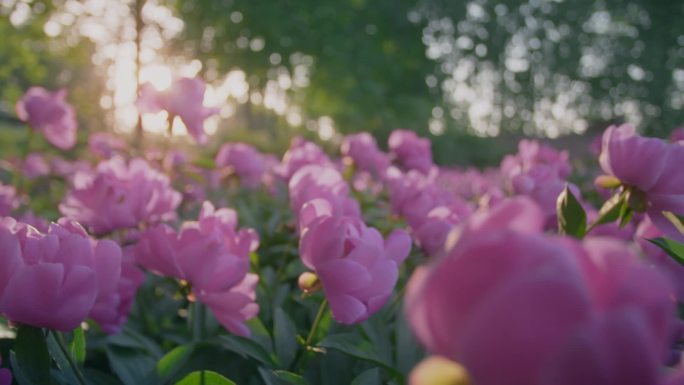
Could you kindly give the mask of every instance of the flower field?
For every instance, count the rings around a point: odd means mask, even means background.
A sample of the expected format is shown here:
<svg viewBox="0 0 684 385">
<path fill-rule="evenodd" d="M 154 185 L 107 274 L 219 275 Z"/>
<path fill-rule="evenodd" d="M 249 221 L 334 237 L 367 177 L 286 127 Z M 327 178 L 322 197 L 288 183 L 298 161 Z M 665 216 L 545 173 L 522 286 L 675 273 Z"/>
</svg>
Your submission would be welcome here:
<svg viewBox="0 0 684 385">
<path fill-rule="evenodd" d="M 155 146 L 141 146 L 111 132 L 90 132 L 87 143 L 78 143 L 77 111 L 69 104 L 67 91 L 30 87 L 15 107 L 18 118 L 25 123 L 25 145 L 18 156 L 4 158 L 0 195 L 0 385 L 216 384 L 571 385 L 684 385 L 681 363 L 684 335 L 680 302 L 684 300 L 684 147 L 677 130 L 669 140 L 640 136 L 631 125 L 610 125 L 592 146 L 590 159 L 571 159 L 568 153 L 531 139 L 520 140 L 517 152 L 505 156 L 498 167 L 485 169 L 444 167 L 434 163 L 430 141 L 405 128 L 392 131 L 386 146 L 365 132 L 348 135 L 333 153 L 302 137 L 294 137 L 284 155 L 263 153 L 247 143 L 226 142 L 213 154 L 202 147 L 210 140 L 203 121 L 219 111 L 202 104 L 206 86 L 200 78 L 178 78 L 166 92 L 145 83 L 136 104 L 141 114 L 167 111 L 169 134 L 175 121 L 181 121 L 192 138 L 192 146 L 177 146 L 165 137 Z M 35 150 L 38 141 L 55 148 L 49 151 Z"/>
</svg>

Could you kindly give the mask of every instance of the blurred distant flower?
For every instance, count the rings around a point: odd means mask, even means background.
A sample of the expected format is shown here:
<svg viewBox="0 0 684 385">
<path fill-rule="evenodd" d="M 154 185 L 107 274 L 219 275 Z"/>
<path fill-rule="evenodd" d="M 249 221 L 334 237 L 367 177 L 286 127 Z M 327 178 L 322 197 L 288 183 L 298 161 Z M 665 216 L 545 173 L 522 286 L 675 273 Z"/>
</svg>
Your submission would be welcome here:
<svg viewBox="0 0 684 385">
<path fill-rule="evenodd" d="M 240 178 L 240 184 L 249 187 L 255 187 L 259 185 L 265 170 L 263 155 L 257 151 L 254 147 L 244 143 L 226 143 L 221 146 L 215 159 L 216 167 L 230 167 L 235 174 Z"/>
<path fill-rule="evenodd" d="M 184 222 L 179 232 L 164 224 L 153 227 L 144 232 L 134 250 L 136 262 L 158 274 L 175 277 L 189 282 L 192 287 L 192 292 L 199 301 L 207 305 L 222 325 L 232 332 L 239 335 L 249 335 L 249 330 L 243 323 L 257 314 L 258 306 L 255 302 L 255 287 L 259 277 L 249 272 L 249 253 L 258 247 L 258 235 L 251 229 L 237 230 L 237 215 L 234 210 L 226 208 L 215 210 L 213 205 L 208 201 L 204 203 L 197 222 Z"/>
<path fill-rule="evenodd" d="M 150 167 L 146 161 L 140 158 L 133 159 L 128 162 L 118 156 L 109 160 L 101 162 L 93 172 L 79 172 L 74 178 L 72 187 L 59 206 L 60 212 L 64 215 L 75 219 L 92 228 L 96 234 L 104 234 L 115 230 L 136 227 L 142 223 L 154 223 L 164 220 L 174 219 L 176 215 L 175 209 L 180 203 L 182 195 L 171 188 L 169 177 Z"/>
<path fill-rule="evenodd" d="M 108 132 L 95 132 L 90 135 L 88 139 L 88 145 L 90 152 L 99 157 L 107 159 L 122 151 L 126 148 L 126 142 L 122 139 Z"/>
<path fill-rule="evenodd" d="M 51 171 L 50 167 L 43 154 L 41 153 L 30 153 L 26 158 L 23 163 L 21 168 L 24 177 L 28 179 L 34 179 L 43 176 L 49 175 Z"/>
<path fill-rule="evenodd" d="M 0 182 L 0 216 L 6 216 L 10 215 L 12 211 L 20 205 L 20 201 L 17 195 L 15 187 L 11 185 L 5 185 Z"/>
<path fill-rule="evenodd" d="M 323 166 L 328 164 L 332 165 L 332 162 L 324 151 L 319 146 L 312 142 L 304 140 L 302 137 L 296 137 L 291 140 L 290 147 L 284 155 L 280 164 L 275 169 L 276 174 L 287 181 L 301 168 L 307 165 L 312 164 Z"/>
<path fill-rule="evenodd" d="M 391 134 L 388 140 L 388 145 L 390 154 L 397 163 L 405 170 L 416 170 L 427 174 L 433 166 L 431 146 L 429 139 L 425 138 L 420 138 L 415 132 L 404 129 L 396 129 Z"/>
<path fill-rule="evenodd" d="M 206 86 L 203 80 L 199 77 L 191 78 L 183 77 L 175 80 L 169 89 L 164 91 L 158 91 L 151 83 L 146 83 L 141 86 L 140 95 L 136 103 L 141 113 L 156 113 L 164 110 L 168 112 L 170 118 L 177 116 L 182 120 L 186 127 L 189 134 L 198 142 L 204 144 L 208 140 L 204 131 L 204 120 L 209 117 L 218 113 L 219 108 L 213 108 L 205 107 L 203 103 Z"/>
<path fill-rule="evenodd" d="M 322 166 L 310 164 L 301 168 L 292 176 L 289 182 L 289 186 L 290 203 L 292 210 L 295 215 L 299 216 L 300 212 L 305 204 L 315 199 L 325 199 L 331 206 L 331 210 L 340 215 L 350 215 L 360 217 L 360 208 L 357 201 L 348 197 L 349 187 L 338 170 L 330 166 Z"/>
<path fill-rule="evenodd" d="M 671 134 L 670 133 L 669 139 L 671 142 L 675 142 L 684 141 L 684 127 L 679 127 L 675 129 L 674 129 Z"/>
<path fill-rule="evenodd" d="M 354 324 L 364 321 L 383 306 L 390 296 L 398 278 L 399 265 L 407 258 L 411 248 L 411 240 L 407 233 L 402 230 L 394 230 L 385 241 L 381 235 L 375 228 L 367 227 L 359 217 L 341 216 L 321 216 L 311 223 L 303 230 L 300 243 L 300 254 L 304 265 L 315 272 L 321 281 L 326 297 L 329 302 L 334 319 L 343 324 Z"/>
<path fill-rule="evenodd" d="M 384 171 L 389 165 L 389 157 L 378 148 L 375 138 L 370 134 L 366 132 L 354 134 L 345 137 L 341 146 L 341 154 L 352 159 L 356 169 L 373 173 L 377 176 L 382 175 Z"/>
<path fill-rule="evenodd" d="M 17 103 L 16 108 L 18 117 L 23 121 L 28 122 L 32 128 L 42 133 L 50 143 L 59 148 L 65 150 L 72 148 L 76 142 L 76 137 L 77 123 L 73 107 L 66 102 L 67 91 L 64 89 L 54 92 L 50 92 L 41 87 L 31 87 Z"/>
</svg>

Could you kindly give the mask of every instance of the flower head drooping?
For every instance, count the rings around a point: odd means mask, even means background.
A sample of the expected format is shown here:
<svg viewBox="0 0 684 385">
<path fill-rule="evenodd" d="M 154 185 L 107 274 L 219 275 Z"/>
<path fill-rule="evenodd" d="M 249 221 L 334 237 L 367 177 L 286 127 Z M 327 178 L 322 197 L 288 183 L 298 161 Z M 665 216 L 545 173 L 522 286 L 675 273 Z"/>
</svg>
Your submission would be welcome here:
<svg viewBox="0 0 684 385">
<path fill-rule="evenodd" d="M 16 110 L 19 119 L 28 123 L 34 129 L 42 133 L 51 144 L 61 149 L 66 150 L 72 148 L 76 142 L 76 137 L 77 123 L 73 107 L 66 102 L 67 91 L 63 89 L 55 92 L 51 92 L 41 87 L 31 87 L 17 103 Z"/>
<path fill-rule="evenodd" d="M 72 187 L 59 207 L 62 214 L 70 217 L 92 228 L 95 233 L 102 234 L 120 229 L 133 228 L 142 223 L 154 223 L 175 218 L 175 210 L 181 200 L 181 195 L 171 188 L 169 178 L 149 166 L 147 162 L 140 158 L 131 159 L 128 163 L 118 156 L 109 160 L 101 162 L 93 172 L 83 172 L 76 174 Z"/>
<path fill-rule="evenodd" d="M 255 302 L 255 288 L 259 277 L 249 272 L 249 253 L 258 247 L 258 235 L 251 229 L 237 230 L 237 214 L 231 209 L 223 209 L 215 210 L 211 202 L 205 202 L 197 222 L 185 222 L 179 232 L 163 224 L 153 227 L 144 232 L 134 250 L 135 259 L 141 265 L 158 274 L 175 277 L 189 282 L 196 299 L 207 305 L 222 325 L 232 332 L 239 335 L 248 335 L 249 331 L 244 322 L 257 314 L 258 306 Z"/>
<path fill-rule="evenodd" d="M 202 144 L 206 143 L 207 139 L 204 129 L 204 120 L 209 117 L 218 113 L 220 109 L 216 108 L 205 107 L 203 103 L 206 86 L 203 80 L 198 77 L 192 78 L 182 77 L 174 81 L 169 89 L 165 91 L 158 91 L 149 83 L 143 84 L 140 91 L 140 96 L 137 101 L 137 105 L 142 113 L 156 113 L 163 110 L 167 111 L 170 117 L 178 116 L 183 122 L 189 134 L 198 142 Z"/>
</svg>

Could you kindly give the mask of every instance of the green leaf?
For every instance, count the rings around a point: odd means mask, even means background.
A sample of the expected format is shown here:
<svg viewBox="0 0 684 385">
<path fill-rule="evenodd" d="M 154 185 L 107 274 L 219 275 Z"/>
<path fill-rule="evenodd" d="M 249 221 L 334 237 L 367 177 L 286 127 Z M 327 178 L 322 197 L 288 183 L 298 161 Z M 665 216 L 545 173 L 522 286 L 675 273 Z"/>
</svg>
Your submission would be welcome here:
<svg viewBox="0 0 684 385">
<path fill-rule="evenodd" d="M 678 242 L 670 239 L 664 238 L 656 238 L 652 239 L 647 240 L 659 247 L 663 250 L 678 263 L 684 266 L 684 244 Z"/>
<path fill-rule="evenodd" d="M 30 326 L 21 326 L 18 330 L 14 346 L 14 352 L 16 360 L 13 361 L 13 369 L 23 374 L 22 376 L 27 385 L 34 384 L 41 385 L 50 383 L 50 370 L 51 362 L 45 337 L 43 333 L 42 329 Z M 24 385 L 25 382 L 20 381 L 20 385 Z"/>
<path fill-rule="evenodd" d="M 214 160 L 210 158 L 198 158 L 194 160 L 193 160 L 191 164 L 197 167 L 205 169 L 212 170 L 216 168 L 216 165 Z"/>
<path fill-rule="evenodd" d="M 195 347 L 193 344 L 185 344 L 177 347 L 166 354 L 157 362 L 156 369 L 157 374 L 161 379 L 167 380 L 177 373 L 183 366 L 186 363 L 193 352 Z"/>
<path fill-rule="evenodd" d="M 280 362 L 280 367 L 288 367 L 293 360 L 297 351 L 298 347 L 296 336 L 297 332 L 296 328 L 289 317 L 280 307 L 275 310 L 274 323 L 275 352 Z"/>
<path fill-rule="evenodd" d="M 665 218 L 669 220 L 681 234 L 684 234 L 684 217 L 668 211 L 663 211 L 662 213 Z"/>
<path fill-rule="evenodd" d="M 72 331 L 72 339 L 69 346 L 70 353 L 75 360 L 79 364 L 84 364 L 86 357 L 86 342 L 84 330 L 80 327 L 77 328 Z"/>
<path fill-rule="evenodd" d="M 616 194 L 603 204 L 599 211 L 598 215 L 596 219 L 592 225 L 592 227 L 603 224 L 613 222 L 619 218 L 622 208 L 622 206 L 626 204 L 625 193 Z"/>
<path fill-rule="evenodd" d="M 163 351 L 156 342 L 140 333 L 129 328 L 124 328 L 124 330 L 119 334 L 108 336 L 107 341 L 108 345 L 116 345 L 116 346 L 133 348 L 144 351 L 154 358 L 159 358 L 163 355 Z"/>
<path fill-rule="evenodd" d="M 222 347 L 246 357 L 250 357 L 255 359 L 261 363 L 265 364 L 271 367 L 276 367 L 277 363 L 274 356 L 270 354 L 259 344 L 253 340 L 247 338 L 231 335 L 219 337 L 219 342 Z"/>
<path fill-rule="evenodd" d="M 383 359 L 377 351 L 374 345 L 367 340 L 355 333 L 341 333 L 339 334 L 330 335 L 320 342 L 319 346 L 331 349 L 336 349 L 346 354 L 381 366 L 389 371 L 396 376 L 402 376 L 390 363 Z"/>
<path fill-rule="evenodd" d="M 155 368 L 157 360 L 144 352 L 133 348 L 113 345 L 109 345 L 106 349 L 106 353 L 111 367 L 121 381 L 126 385 L 144 385 L 158 382 L 153 380 L 156 376 Z"/>
<path fill-rule="evenodd" d="M 272 372 L 281 382 L 290 385 L 307 385 L 306 380 L 302 376 L 295 373 L 290 372 L 282 370 L 276 370 Z"/>
<path fill-rule="evenodd" d="M 50 355 L 57 365 L 57 366 L 68 383 L 77 383 L 78 381 L 69 361 L 67 354 L 71 354 L 62 349 L 57 339 L 62 337 L 55 331 L 50 331 L 47 336 L 47 342 L 48 350 Z"/>
<path fill-rule="evenodd" d="M 352 381 L 351 385 L 376 385 L 381 384 L 380 372 L 378 368 L 373 368 L 363 372 Z"/>
<path fill-rule="evenodd" d="M 560 234 L 573 236 L 577 238 L 581 238 L 585 235 L 586 229 L 586 214 L 583 208 L 574 195 L 570 190 L 567 184 L 564 189 L 558 197 L 557 200 L 557 206 L 558 228 Z"/>
<path fill-rule="evenodd" d="M 189 374 L 185 377 L 176 383 L 175 385 L 236 385 L 234 382 L 224 377 L 218 373 L 213 371 L 204 370 L 202 371 L 196 371 Z"/>
</svg>

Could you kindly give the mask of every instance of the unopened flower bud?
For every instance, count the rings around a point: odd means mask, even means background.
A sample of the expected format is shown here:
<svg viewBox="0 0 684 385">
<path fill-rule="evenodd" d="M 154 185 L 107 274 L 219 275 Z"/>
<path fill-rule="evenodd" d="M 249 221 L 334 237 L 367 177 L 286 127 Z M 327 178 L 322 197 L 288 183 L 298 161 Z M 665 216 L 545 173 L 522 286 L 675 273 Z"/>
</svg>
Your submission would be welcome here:
<svg viewBox="0 0 684 385">
<path fill-rule="evenodd" d="M 600 175 L 595 179 L 594 183 L 596 186 L 604 188 L 611 189 L 619 187 L 622 183 L 619 179 L 613 176 L 609 175 Z"/>
<path fill-rule="evenodd" d="M 411 371 L 409 379 L 409 385 L 467 385 L 471 383 L 467 372 L 463 366 L 446 358 L 439 356 L 431 356 L 422 361 Z"/>
<path fill-rule="evenodd" d="M 299 288 L 306 294 L 311 294 L 316 292 L 322 288 L 321 283 L 318 277 L 315 273 L 309 272 L 304 272 L 299 276 L 298 281 Z"/>
</svg>

